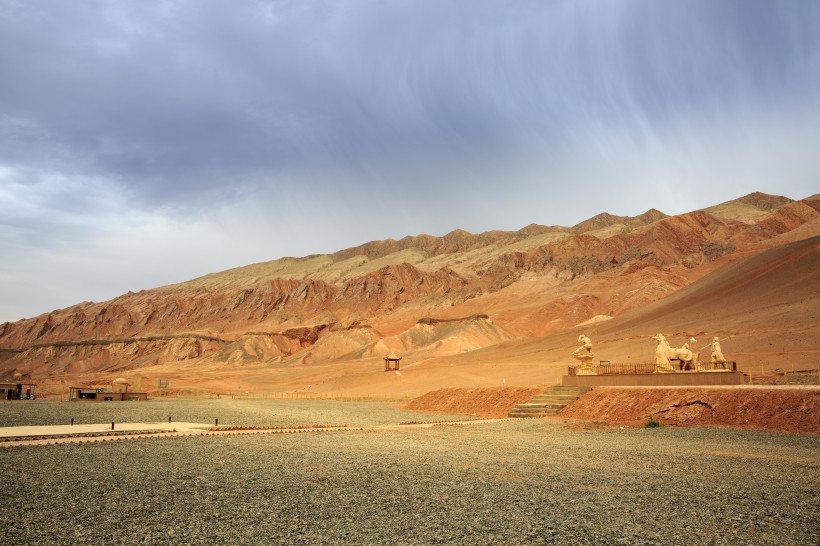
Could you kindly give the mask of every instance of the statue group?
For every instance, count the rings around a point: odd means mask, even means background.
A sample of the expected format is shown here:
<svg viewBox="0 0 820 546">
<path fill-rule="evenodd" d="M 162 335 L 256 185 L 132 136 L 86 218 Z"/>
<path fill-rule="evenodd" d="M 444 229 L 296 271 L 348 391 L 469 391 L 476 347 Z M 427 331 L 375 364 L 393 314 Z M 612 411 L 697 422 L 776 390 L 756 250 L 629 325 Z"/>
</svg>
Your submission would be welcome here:
<svg viewBox="0 0 820 546">
<path fill-rule="evenodd" d="M 698 370 L 702 369 L 699 358 L 701 353 L 691 351 L 688 342 L 680 347 L 671 348 L 664 334 L 659 333 L 651 338 L 657 342 L 655 357 L 656 371 L 663 372 Z M 711 354 L 710 362 L 712 363 L 711 369 L 718 369 L 725 367 L 726 361 L 720 345 L 720 339 L 715 336 L 709 346 Z M 672 366 L 672 361 L 678 361 L 679 365 L 677 368 Z"/>
<path fill-rule="evenodd" d="M 700 353 L 692 350 L 687 341 L 682 347 L 670 347 L 666 335 L 659 333 L 651 338 L 657 342 L 655 357 L 655 372 L 698 371 L 706 368 L 700 364 Z M 595 374 L 595 368 L 592 362 L 594 355 L 592 351 L 592 341 L 587 335 L 581 334 L 577 341 L 582 344 L 571 355 L 582 363 L 576 369 L 576 373 L 580 375 Z M 726 360 L 722 352 L 719 338 L 715 336 L 709 345 L 711 356 L 710 361 L 712 365 L 708 368 L 713 370 L 726 368 Z M 672 364 L 676 361 L 677 365 Z"/>
</svg>

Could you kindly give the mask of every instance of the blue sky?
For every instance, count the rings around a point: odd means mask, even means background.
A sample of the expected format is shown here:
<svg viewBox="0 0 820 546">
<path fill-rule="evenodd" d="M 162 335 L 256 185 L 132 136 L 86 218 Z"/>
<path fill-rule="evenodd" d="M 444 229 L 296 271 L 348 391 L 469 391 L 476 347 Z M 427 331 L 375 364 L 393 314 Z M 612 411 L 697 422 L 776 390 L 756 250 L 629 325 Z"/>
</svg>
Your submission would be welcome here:
<svg viewBox="0 0 820 546">
<path fill-rule="evenodd" d="M 633 216 L 653 207 L 674 215 L 760 191 L 798 199 L 820 192 L 820 3 L 804 1 L 542 1 L 460 0 L 236 1 L 0 0 L 0 321 L 12 321 L 88 300 L 97 301 L 250 263 L 338 250 L 373 240 L 463 230 L 518 229 L 530 223 L 572 225 L 600 212 Z"/>
</svg>

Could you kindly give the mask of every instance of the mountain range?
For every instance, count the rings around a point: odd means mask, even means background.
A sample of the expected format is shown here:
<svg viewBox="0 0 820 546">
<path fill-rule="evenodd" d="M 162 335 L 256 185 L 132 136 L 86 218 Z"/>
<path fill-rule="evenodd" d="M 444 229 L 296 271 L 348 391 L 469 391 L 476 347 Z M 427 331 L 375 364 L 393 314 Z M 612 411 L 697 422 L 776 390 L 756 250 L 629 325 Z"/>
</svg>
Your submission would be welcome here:
<svg viewBox="0 0 820 546">
<path fill-rule="evenodd" d="M 555 382 L 573 361 L 570 355 L 581 332 L 592 337 L 596 358 L 618 362 L 651 362 L 654 354 L 653 334 L 663 332 L 674 346 L 688 341 L 699 350 L 715 336 L 722 338 L 725 355 L 750 372 L 817 367 L 820 338 L 820 195 L 797 200 L 757 193 L 704 209 L 670 217 L 655 208 L 633 218 L 602 213 L 572 227 L 531 225 L 519 230 L 472 234 L 459 229 L 441 237 L 423 235 L 372 242 L 332 254 L 280 259 L 227 270 L 174 285 L 127 293 L 104 303 L 85 302 L 33 318 L 0 324 L 0 377 L 29 373 L 41 393 L 63 394 L 68 386 L 99 385 L 119 376 L 139 378 L 144 390 L 156 389 L 158 379 L 168 379 L 176 390 L 195 392 L 421 393 L 439 387 L 508 385 L 535 386 Z M 382 359 L 389 354 L 402 357 L 401 371 L 385 373 Z"/>
</svg>

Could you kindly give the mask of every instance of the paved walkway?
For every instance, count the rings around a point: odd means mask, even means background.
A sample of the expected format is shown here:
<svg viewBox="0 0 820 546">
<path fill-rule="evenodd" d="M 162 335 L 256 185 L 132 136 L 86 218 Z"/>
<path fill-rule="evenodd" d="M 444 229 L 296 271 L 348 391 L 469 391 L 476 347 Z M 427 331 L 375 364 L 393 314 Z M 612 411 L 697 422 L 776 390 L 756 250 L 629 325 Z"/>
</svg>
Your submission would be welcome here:
<svg viewBox="0 0 820 546">
<path fill-rule="evenodd" d="M 0 447 L 10 447 L 28 445 L 45 445 L 63 443 L 79 443 L 146 438 L 160 438 L 165 437 L 246 435 L 363 430 L 393 430 L 412 428 L 497 422 L 508 419 L 478 419 L 457 421 L 407 422 L 391 425 L 363 427 L 353 427 L 334 425 L 320 425 L 285 427 L 215 427 L 211 424 L 179 422 L 135 423 L 116 423 L 113 431 L 110 423 L 42 426 L 0 427 Z"/>
<path fill-rule="evenodd" d="M 63 425 L 0 427 L 0 438 L 19 437 L 50 436 L 102 433 L 113 432 L 150 431 L 175 431 L 180 432 L 203 431 L 213 428 L 212 424 L 177 422 L 156 422 L 152 423 L 115 423 L 112 430 L 112 423 Z"/>
</svg>

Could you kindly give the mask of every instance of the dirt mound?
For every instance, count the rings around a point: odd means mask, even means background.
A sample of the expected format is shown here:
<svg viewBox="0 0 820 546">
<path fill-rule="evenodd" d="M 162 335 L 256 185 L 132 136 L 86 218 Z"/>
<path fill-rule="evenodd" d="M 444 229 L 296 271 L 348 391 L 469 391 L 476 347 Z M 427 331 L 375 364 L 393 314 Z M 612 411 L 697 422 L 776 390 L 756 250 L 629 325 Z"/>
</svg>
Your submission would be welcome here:
<svg viewBox="0 0 820 546">
<path fill-rule="evenodd" d="M 507 417 L 509 413 L 517 404 L 526 402 L 541 392 L 542 388 L 505 387 L 497 388 L 451 388 L 436 390 L 410 401 L 405 405 L 404 409 L 416 411 L 426 411 L 450 414 L 471 415 L 483 418 L 500 418 Z"/>
<path fill-rule="evenodd" d="M 581 420 L 642 426 L 651 416 L 665 426 L 713 426 L 813 434 L 820 434 L 820 388 L 705 388 L 610 388 L 594 389 L 560 412 L 561 417 Z M 450 414 L 471 415 L 484 418 L 504 418 L 516 404 L 526 402 L 544 390 L 540 388 L 509 387 L 505 388 L 451 388 L 432 391 L 407 403 L 402 409 Z"/>
<path fill-rule="evenodd" d="M 820 434 L 820 389 L 814 388 L 739 388 L 614 388 L 596 389 L 586 394 L 560 412 L 561 417 L 585 420 L 641 425 L 645 423 L 650 415 L 664 425 L 677 426 L 723 426 L 774 431 Z"/>
</svg>

